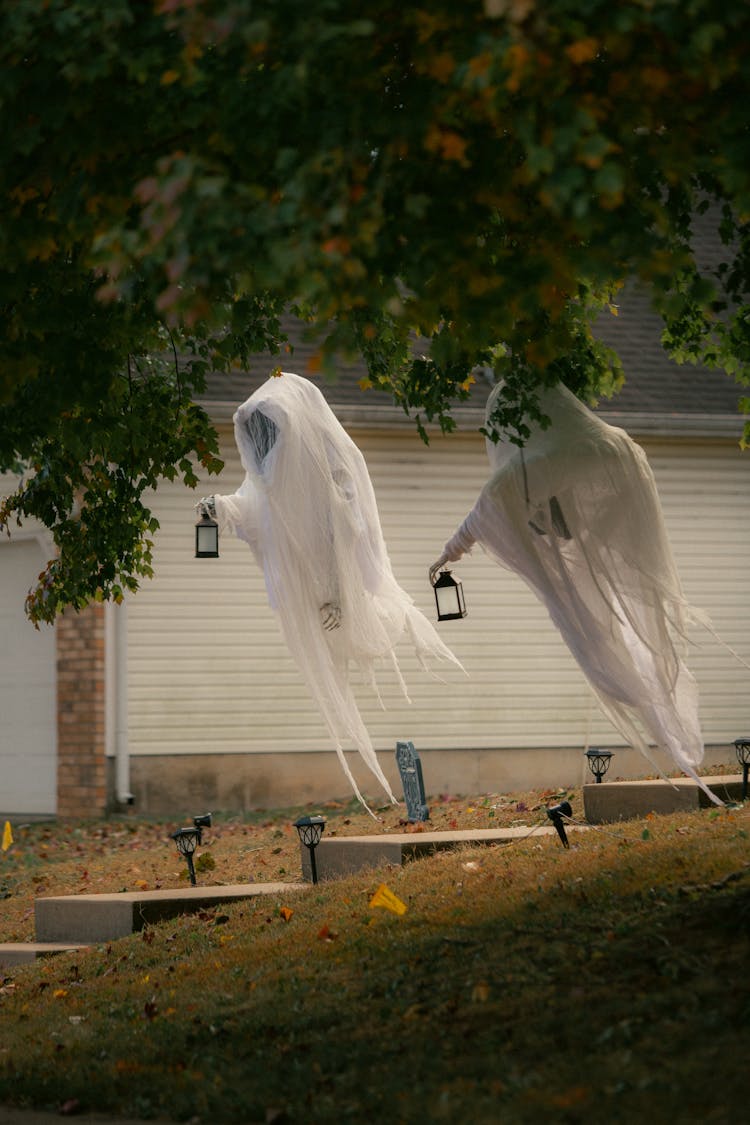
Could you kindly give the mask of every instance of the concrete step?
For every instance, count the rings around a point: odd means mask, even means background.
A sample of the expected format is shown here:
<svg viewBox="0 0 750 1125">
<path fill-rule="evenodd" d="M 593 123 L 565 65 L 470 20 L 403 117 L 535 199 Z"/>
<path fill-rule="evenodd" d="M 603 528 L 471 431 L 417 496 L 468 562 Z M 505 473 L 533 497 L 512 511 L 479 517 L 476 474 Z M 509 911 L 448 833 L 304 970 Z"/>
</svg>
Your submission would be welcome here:
<svg viewBox="0 0 750 1125">
<path fill-rule="evenodd" d="M 34 961 L 38 958 L 76 950 L 87 946 L 75 943 L 55 942 L 30 942 L 28 943 L 0 943 L 0 969 L 3 969 Z"/>
<path fill-rule="evenodd" d="M 408 832 L 366 836 L 322 837 L 314 853 L 318 877 L 322 881 L 342 877 L 364 869 L 388 865 L 400 866 L 413 859 L 462 846 L 501 845 L 533 836 L 556 834 L 554 826 L 548 824 L 535 828 L 522 826 L 496 829 Z M 312 877 L 309 850 L 301 844 L 302 876 L 308 880 Z M 582 827 L 566 826 L 566 833 L 580 831 Z"/>
<path fill-rule="evenodd" d="M 583 786 L 584 816 L 591 825 L 644 817 L 650 813 L 663 814 L 694 810 L 712 805 L 707 795 L 693 779 L 682 776 L 677 778 L 635 781 L 618 781 L 587 784 Z M 741 799 L 742 787 L 742 775 L 711 776 L 702 779 L 708 788 L 723 801 L 737 801 Z"/>
<path fill-rule="evenodd" d="M 191 887 L 180 889 L 41 897 L 35 902 L 35 934 L 39 942 L 67 942 L 89 944 L 118 939 L 143 929 L 145 925 L 159 922 L 181 915 L 222 906 L 234 902 L 275 895 L 293 895 L 309 888 L 309 884 L 275 882 L 219 886 Z"/>
</svg>

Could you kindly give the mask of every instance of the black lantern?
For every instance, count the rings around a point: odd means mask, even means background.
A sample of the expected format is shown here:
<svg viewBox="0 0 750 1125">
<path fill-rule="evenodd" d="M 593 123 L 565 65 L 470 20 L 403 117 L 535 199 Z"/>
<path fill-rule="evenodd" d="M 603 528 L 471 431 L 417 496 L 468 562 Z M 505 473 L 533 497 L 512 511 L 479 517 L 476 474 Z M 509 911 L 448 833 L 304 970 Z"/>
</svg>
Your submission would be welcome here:
<svg viewBox="0 0 750 1125">
<path fill-rule="evenodd" d="M 321 815 L 300 817 L 293 825 L 297 829 L 301 843 L 308 848 L 310 856 L 312 883 L 318 883 L 315 855 L 315 849 L 319 843 L 327 820 Z"/>
<path fill-rule="evenodd" d="M 193 886 L 197 885 L 193 860 L 193 855 L 197 847 L 201 841 L 201 829 L 196 827 L 194 828 L 182 828 L 173 833 L 171 837 L 175 842 L 179 851 L 186 859 L 190 881 Z"/>
<path fill-rule="evenodd" d="M 204 507 L 201 511 L 201 517 L 195 524 L 195 558 L 219 558 L 218 539 L 218 524 L 209 514 Z"/>
<path fill-rule="evenodd" d="M 737 739 L 734 742 L 737 758 L 742 767 L 743 774 L 742 797 L 743 801 L 747 799 L 748 793 L 748 776 L 750 769 L 750 737 Z"/>
<path fill-rule="evenodd" d="M 467 614 L 461 581 L 453 578 L 451 571 L 445 569 L 440 572 L 438 579 L 433 584 L 435 595 L 438 621 L 451 620 L 464 618 Z"/>
<path fill-rule="evenodd" d="M 601 783 L 603 777 L 606 773 L 609 767 L 613 752 L 599 748 L 591 747 L 586 753 L 589 768 L 594 776 L 597 784 Z"/>
<path fill-rule="evenodd" d="M 564 801 L 556 805 L 547 808 L 547 814 L 554 826 L 559 836 L 564 848 L 569 848 L 569 844 L 565 830 L 563 818 L 568 819 L 572 816 L 572 808 L 569 802 Z"/>
</svg>

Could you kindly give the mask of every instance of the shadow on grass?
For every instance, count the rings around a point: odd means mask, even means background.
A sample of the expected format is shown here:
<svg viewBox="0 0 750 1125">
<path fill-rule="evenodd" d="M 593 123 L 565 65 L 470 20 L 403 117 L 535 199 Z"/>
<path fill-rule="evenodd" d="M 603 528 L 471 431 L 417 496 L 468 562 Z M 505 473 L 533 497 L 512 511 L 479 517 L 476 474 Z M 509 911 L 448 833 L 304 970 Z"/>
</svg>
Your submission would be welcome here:
<svg viewBox="0 0 750 1125">
<path fill-rule="evenodd" d="M 618 840 L 592 834 L 566 853 L 553 841 L 435 856 L 401 870 L 354 877 L 307 894 L 284 922 L 282 898 L 171 922 L 77 957 L 70 955 L 21 972 L 2 997 L 5 1026 L 15 1028 L 1 1055 L 0 1100 L 56 1105 L 73 1096 L 89 1109 L 209 1123 L 291 1121 L 531 1123 L 540 1122 L 737 1122 L 747 1106 L 745 1064 L 750 1018 L 747 968 L 750 940 L 750 872 L 745 831 L 702 818 L 692 838 L 670 834 L 669 826 L 624 829 Z M 368 908 L 369 895 L 383 877 L 409 905 L 402 917 Z"/>
</svg>

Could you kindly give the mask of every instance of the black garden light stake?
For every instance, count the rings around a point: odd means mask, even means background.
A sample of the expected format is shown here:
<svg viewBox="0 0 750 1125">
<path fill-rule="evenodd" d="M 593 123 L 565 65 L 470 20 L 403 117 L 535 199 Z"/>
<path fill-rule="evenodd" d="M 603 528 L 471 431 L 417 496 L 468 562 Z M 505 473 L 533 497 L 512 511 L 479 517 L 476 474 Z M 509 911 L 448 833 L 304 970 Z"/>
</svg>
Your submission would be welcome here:
<svg viewBox="0 0 750 1125">
<path fill-rule="evenodd" d="M 194 828 L 180 828 L 170 836 L 175 842 L 179 851 L 186 858 L 191 885 L 196 886 L 196 878 L 193 857 L 196 848 L 202 844 L 202 832 L 204 828 L 211 827 L 213 817 L 209 813 L 193 817 Z"/>
<path fill-rule="evenodd" d="M 609 767 L 614 752 L 598 748 L 591 748 L 585 752 L 589 767 L 596 780 L 596 784 L 600 784 Z"/>
<path fill-rule="evenodd" d="M 327 820 L 321 815 L 300 817 L 294 824 L 298 832 L 301 843 L 308 848 L 310 857 L 312 883 L 316 884 L 318 880 L 315 856 L 315 849 L 319 843 Z"/>
<path fill-rule="evenodd" d="M 747 799 L 748 793 L 748 776 L 750 769 L 750 737 L 736 739 L 734 742 L 737 758 L 742 767 L 743 777 L 742 794 L 741 796 L 743 801 Z"/>
<path fill-rule="evenodd" d="M 433 586 L 436 602 L 438 621 L 453 620 L 466 617 L 467 613 L 463 592 L 462 583 L 458 580 L 453 578 L 451 571 L 443 568 Z"/>
<path fill-rule="evenodd" d="M 202 830 L 205 828 L 211 827 L 212 823 L 212 813 L 197 816 L 193 818 L 193 823 L 199 832 L 199 846 L 202 842 Z"/>
<path fill-rule="evenodd" d="M 563 819 L 572 817 L 572 808 L 569 802 L 564 801 L 556 805 L 547 808 L 547 814 L 554 826 L 560 838 L 564 848 L 569 848 L 569 844 L 565 830 Z"/>
</svg>

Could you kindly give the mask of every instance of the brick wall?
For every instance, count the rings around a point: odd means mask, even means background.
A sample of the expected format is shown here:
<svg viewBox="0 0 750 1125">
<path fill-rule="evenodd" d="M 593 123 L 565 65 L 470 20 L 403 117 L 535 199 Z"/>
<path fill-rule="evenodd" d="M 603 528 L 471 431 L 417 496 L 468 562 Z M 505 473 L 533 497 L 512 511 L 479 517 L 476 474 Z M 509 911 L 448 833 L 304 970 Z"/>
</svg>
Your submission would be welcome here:
<svg viewBox="0 0 750 1125">
<path fill-rule="evenodd" d="M 58 815 L 62 817 L 87 817 L 105 815 L 107 805 L 105 743 L 105 618 L 103 605 L 93 604 L 79 613 L 68 611 L 59 618 L 56 626 L 58 703 L 57 714 L 58 750 L 57 790 Z"/>
</svg>

